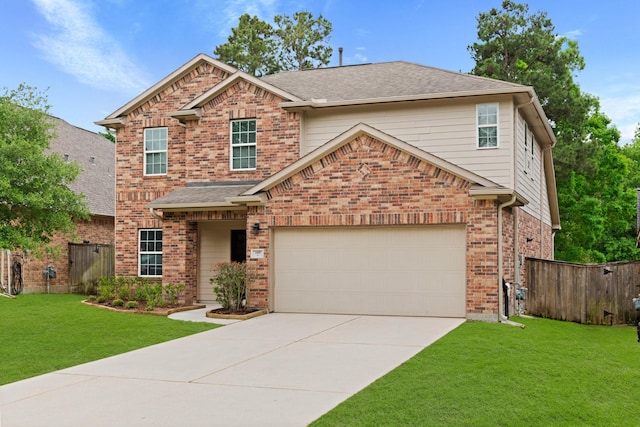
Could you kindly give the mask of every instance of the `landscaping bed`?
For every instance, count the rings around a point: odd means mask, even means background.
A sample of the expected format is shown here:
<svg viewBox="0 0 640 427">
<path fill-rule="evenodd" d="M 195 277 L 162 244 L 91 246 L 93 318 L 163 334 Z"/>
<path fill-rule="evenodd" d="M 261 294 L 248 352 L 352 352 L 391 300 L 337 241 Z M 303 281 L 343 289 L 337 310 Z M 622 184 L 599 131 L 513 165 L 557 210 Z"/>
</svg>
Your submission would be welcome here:
<svg viewBox="0 0 640 427">
<path fill-rule="evenodd" d="M 132 313 L 141 314 L 164 316 L 183 311 L 206 308 L 206 305 L 201 304 L 187 305 L 175 304 L 149 308 L 146 302 L 142 301 L 138 303 L 137 307 L 126 307 L 126 303 L 120 307 L 120 305 L 116 306 L 113 304 L 113 300 L 110 300 L 100 303 L 96 299 L 90 298 L 82 301 L 85 304 L 109 310 Z"/>
</svg>

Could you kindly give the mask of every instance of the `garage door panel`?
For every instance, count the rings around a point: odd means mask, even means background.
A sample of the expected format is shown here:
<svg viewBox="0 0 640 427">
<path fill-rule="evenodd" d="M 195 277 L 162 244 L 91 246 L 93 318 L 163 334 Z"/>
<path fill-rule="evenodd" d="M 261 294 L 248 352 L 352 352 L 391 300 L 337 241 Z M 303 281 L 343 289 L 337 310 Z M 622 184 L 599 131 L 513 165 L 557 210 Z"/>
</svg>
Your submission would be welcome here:
<svg viewBox="0 0 640 427">
<path fill-rule="evenodd" d="M 465 317 L 465 262 L 466 242 L 464 225 L 456 226 L 445 226 L 354 228 L 274 228 L 274 307 L 276 311 L 358 314 L 380 314 Z"/>
</svg>

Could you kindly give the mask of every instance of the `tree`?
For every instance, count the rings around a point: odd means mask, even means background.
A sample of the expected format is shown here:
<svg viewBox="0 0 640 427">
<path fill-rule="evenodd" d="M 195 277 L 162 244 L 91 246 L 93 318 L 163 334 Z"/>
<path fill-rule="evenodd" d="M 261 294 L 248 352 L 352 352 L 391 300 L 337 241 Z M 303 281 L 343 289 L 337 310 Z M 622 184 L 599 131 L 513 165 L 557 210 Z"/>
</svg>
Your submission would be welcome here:
<svg viewBox="0 0 640 427">
<path fill-rule="evenodd" d="M 110 141 L 114 143 L 116 142 L 116 138 L 115 137 L 112 133 L 106 132 L 99 132 L 97 133 Z"/>
<path fill-rule="evenodd" d="M 501 10 L 493 9 L 478 16 L 478 41 L 468 47 L 476 63 L 472 73 L 530 86 L 534 88 L 556 135 L 557 143 L 554 149 L 559 206 L 562 220 L 562 229 L 556 236 L 556 258 L 576 262 L 599 262 L 636 258 L 637 254 L 633 242 L 632 222 L 635 216 L 628 186 L 629 159 L 618 148 L 619 133 L 604 114 L 600 112 L 598 99 L 583 92 L 574 80 L 574 74 L 585 67 L 584 59 L 580 54 L 577 42 L 558 35 L 553 24 L 545 12 L 530 14 L 528 5 L 503 0 Z"/>
<path fill-rule="evenodd" d="M 285 70 L 301 70 L 320 67 L 329 64 L 333 49 L 327 45 L 332 29 L 332 24 L 320 14 L 315 20 L 309 11 L 303 11 L 294 13 L 293 19 L 285 15 L 279 15 L 273 18 L 277 27 L 276 33 L 280 41 L 280 62 Z"/>
<path fill-rule="evenodd" d="M 595 154 L 595 147 L 585 144 L 584 124 L 598 107 L 597 98 L 582 92 L 574 79 L 575 73 L 583 69 L 585 65 L 576 41 L 558 35 L 552 22 L 544 11 L 529 15 L 529 5 L 516 3 L 510 0 L 503 0 L 501 10 L 493 9 L 486 13 L 480 13 L 477 19 L 479 41 L 467 47 L 476 63 L 472 74 L 518 83 L 533 87 L 555 132 L 558 143 L 555 151 L 558 179 L 568 179 L 572 170 L 580 167 L 581 173 L 594 170 L 591 160 Z"/>
<path fill-rule="evenodd" d="M 273 27 L 256 16 L 252 17 L 245 13 L 240 17 L 238 26 L 232 29 L 232 33 L 226 42 L 216 47 L 214 53 L 222 61 L 240 70 L 255 76 L 270 74 L 281 70 L 275 55 L 277 50 Z"/>
<path fill-rule="evenodd" d="M 255 76 L 260 76 L 287 70 L 300 70 L 324 66 L 329 63 L 332 52 L 332 48 L 327 45 L 332 28 L 331 23 L 320 15 L 315 20 L 311 12 L 295 12 L 293 18 L 286 15 L 279 15 L 274 18 L 275 28 L 257 17 L 246 14 L 241 16 L 237 27 L 232 29 L 232 33 L 226 42 L 216 47 L 213 54 L 220 60 L 232 66 Z"/>
<path fill-rule="evenodd" d="M 588 143 L 597 148 L 593 159 L 594 169 L 587 175 L 574 170 L 570 171 L 570 178 L 558 182 L 559 203 L 562 208 L 563 227 L 556 237 L 557 258 L 577 262 L 605 262 L 638 259 L 640 254 L 635 245 L 636 194 L 635 187 L 631 186 L 633 162 L 619 145 L 620 134 L 605 114 L 597 111 L 589 117 L 585 127 Z"/>
<path fill-rule="evenodd" d="M 78 176 L 80 169 L 77 164 L 65 162 L 59 154 L 47 152 L 54 125 L 47 113 L 48 107 L 45 95 L 26 85 L 20 85 L 17 89 L 9 91 L 6 87 L 0 98 L 0 248 L 29 250 L 38 248 L 50 242 L 56 232 L 68 233 L 76 229 L 72 221 L 76 218 L 87 218 L 88 214 L 81 196 L 69 189 L 68 185 Z"/>
</svg>

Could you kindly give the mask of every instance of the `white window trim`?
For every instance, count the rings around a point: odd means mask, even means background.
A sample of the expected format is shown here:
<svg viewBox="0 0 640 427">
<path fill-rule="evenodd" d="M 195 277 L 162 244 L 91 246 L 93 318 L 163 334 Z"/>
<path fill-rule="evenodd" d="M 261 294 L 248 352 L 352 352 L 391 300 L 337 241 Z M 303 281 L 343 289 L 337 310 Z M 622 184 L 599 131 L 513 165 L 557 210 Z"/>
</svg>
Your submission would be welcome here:
<svg viewBox="0 0 640 427">
<path fill-rule="evenodd" d="M 231 120 L 229 124 L 229 159 L 230 171 L 253 171 L 257 169 L 257 164 L 258 160 L 257 155 L 257 119 L 253 118 L 247 118 L 243 119 L 239 119 Z M 256 127 L 256 143 L 239 144 L 233 145 L 233 123 L 243 121 L 249 121 L 254 120 Z M 233 162 L 234 158 L 233 155 L 233 151 L 234 147 L 249 147 L 252 146 L 256 147 L 256 167 L 250 168 L 233 168 Z"/>
<path fill-rule="evenodd" d="M 499 107 L 499 103 L 483 103 L 479 104 L 476 104 L 476 149 L 485 150 L 496 149 L 500 147 L 499 126 L 500 119 L 499 121 L 500 114 Z M 479 107 L 486 105 L 495 105 L 496 109 L 496 124 L 487 124 L 481 125 L 479 122 Z M 488 127 L 496 127 L 496 145 L 488 147 L 480 147 L 480 128 L 485 128 Z"/>
<path fill-rule="evenodd" d="M 138 230 L 138 240 L 137 244 L 138 260 L 138 277 L 162 277 L 162 275 L 142 275 L 141 260 L 143 254 L 152 254 L 156 255 L 158 254 L 162 256 L 163 252 L 161 251 L 146 251 L 144 252 L 140 250 L 141 235 L 143 231 L 162 231 L 162 229 L 156 228 L 144 228 Z M 164 258 L 163 260 L 162 268 L 164 272 Z M 164 240 L 164 235 L 163 238 Z"/>
<path fill-rule="evenodd" d="M 143 133 L 144 131 L 143 142 L 143 176 L 163 176 L 167 175 L 168 167 L 168 127 L 150 127 L 148 128 L 144 128 Z M 152 129 L 165 129 L 167 136 L 167 143 L 166 141 L 167 148 L 163 150 L 152 150 L 146 151 L 146 139 L 147 131 Z M 163 173 L 159 173 L 147 174 L 147 154 L 160 153 L 165 152 L 166 164 L 166 171 Z"/>
<path fill-rule="evenodd" d="M 528 174 L 531 169 L 531 161 L 529 150 L 529 142 L 533 143 L 533 139 L 529 139 L 529 133 L 530 133 L 527 122 L 524 120 L 524 173 Z"/>
</svg>

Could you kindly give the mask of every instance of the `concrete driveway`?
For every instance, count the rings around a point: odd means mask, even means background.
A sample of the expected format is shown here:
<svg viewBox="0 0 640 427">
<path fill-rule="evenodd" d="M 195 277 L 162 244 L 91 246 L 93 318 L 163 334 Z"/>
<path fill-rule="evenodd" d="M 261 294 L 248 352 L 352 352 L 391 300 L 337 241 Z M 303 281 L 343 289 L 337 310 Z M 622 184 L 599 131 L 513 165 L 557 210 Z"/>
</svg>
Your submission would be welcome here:
<svg viewBox="0 0 640 427">
<path fill-rule="evenodd" d="M 318 315 L 273 313 L 205 332 L 0 387 L 0 423 L 1 427 L 26 426 L 155 426 L 305 426 L 414 355 L 461 324 L 465 319 L 338 315 Z"/>
</svg>

